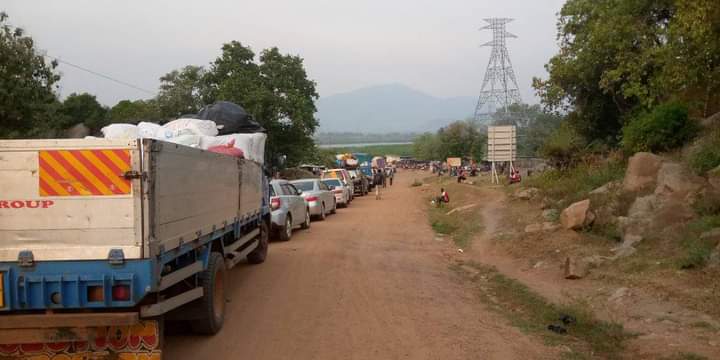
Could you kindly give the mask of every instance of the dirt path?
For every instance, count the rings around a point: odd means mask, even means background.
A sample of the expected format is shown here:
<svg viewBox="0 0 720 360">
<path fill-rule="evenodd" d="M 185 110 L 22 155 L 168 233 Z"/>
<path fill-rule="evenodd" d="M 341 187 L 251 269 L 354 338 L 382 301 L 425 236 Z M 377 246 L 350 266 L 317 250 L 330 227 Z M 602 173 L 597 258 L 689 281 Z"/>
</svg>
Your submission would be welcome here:
<svg viewBox="0 0 720 360">
<path fill-rule="evenodd" d="M 214 337 L 172 336 L 167 338 L 165 355 L 169 359 L 380 359 L 553 359 L 558 353 L 507 325 L 504 320 L 484 308 L 470 289 L 466 288 L 449 268 L 443 251 L 448 245 L 437 241 L 428 224 L 425 204 L 420 194 L 409 187 L 413 174 L 401 172 L 396 179 L 396 184 L 384 192 L 379 202 L 372 197 L 359 198 L 347 209 L 343 209 L 323 222 L 314 222 L 310 231 L 297 231 L 289 243 L 271 243 L 268 261 L 260 266 L 241 266 L 231 272 L 230 299 L 225 325 L 221 333 Z"/>
</svg>

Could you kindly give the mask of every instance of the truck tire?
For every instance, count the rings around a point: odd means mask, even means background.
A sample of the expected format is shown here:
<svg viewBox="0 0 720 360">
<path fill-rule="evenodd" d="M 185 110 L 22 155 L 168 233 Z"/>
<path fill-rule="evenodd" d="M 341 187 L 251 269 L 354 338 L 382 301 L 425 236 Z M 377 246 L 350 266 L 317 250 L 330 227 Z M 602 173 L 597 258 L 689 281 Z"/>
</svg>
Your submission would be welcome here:
<svg viewBox="0 0 720 360">
<path fill-rule="evenodd" d="M 278 234 L 278 236 L 279 240 L 284 241 L 288 241 L 291 239 L 293 226 L 292 225 L 292 217 L 289 213 L 287 214 L 285 223 L 283 227 L 279 229 Z"/>
<path fill-rule="evenodd" d="M 309 208 L 306 208 L 306 211 L 305 220 L 301 226 L 302 229 L 309 229 L 311 225 L 311 221 L 310 212 Z"/>
<path fill-rule="evenodd" d="M 191 327 L 195 333 L 206 335 L 213 335 L 219 332 L 223 325 L 225 310 L 225 288 L 226 274 L 223 256 L 217 252 L 212 252 L 209 259 L 208 268 L 199 275 L 201 285 L 204 291 L 204 295 L 200 300 L 199 309 L 201 316 L 200 318 L 191 322 Z"/>
<path fill-rule="evenodd" d="M 267 256 L 268 246 L 268 226 L 266 222 L 262 221 L 260 228 L 259 243 L 256 249 L 247 255 L 247 259 L 250 264 L 260 264 L 264 262 Z"/>
</svg>

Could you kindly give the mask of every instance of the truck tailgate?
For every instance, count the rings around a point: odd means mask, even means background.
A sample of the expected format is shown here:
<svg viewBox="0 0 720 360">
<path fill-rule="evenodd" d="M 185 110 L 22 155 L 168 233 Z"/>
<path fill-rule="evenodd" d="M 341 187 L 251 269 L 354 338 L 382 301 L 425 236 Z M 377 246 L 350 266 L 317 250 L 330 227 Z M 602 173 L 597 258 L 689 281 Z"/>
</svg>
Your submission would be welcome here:
<svg viewBox="0 0 720 360">
<path fill-rule="evenodd" d="M 20 251 L 31 250 L 35 260 L 92 260 L 107 259 L 110 249 L 121 249 L 127 259 L 140 258 L 142 254 L 142 220 L 139 180 L 126 179 L 124 175 L 131 170 L 141 174 L 141 158 L 137 141 L 99 139 L 95 140 L 64 139 L 60 140 L 16 140 L 0 141 L 0 261 L 16 261 Z"/>
</svg>

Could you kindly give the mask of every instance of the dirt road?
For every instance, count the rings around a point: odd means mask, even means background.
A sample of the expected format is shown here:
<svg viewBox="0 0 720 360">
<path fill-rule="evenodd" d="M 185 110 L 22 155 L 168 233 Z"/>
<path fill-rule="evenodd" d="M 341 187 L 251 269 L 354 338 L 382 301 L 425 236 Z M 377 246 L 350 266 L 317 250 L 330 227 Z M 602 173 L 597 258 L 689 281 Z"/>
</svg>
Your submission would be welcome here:
<svg viewBox="0 0 720 360">
<path fill-rule="evenodd" d="M 380 201 L 371 196 L 356 199 L 348 209 L 343 209 L 323 222 L 314 222 L 309 231 L 296 231 L 290 243 L 271 243 L 268 261 L 260 266 L 240 266 L 230 272 L 231 285 L 225 325 L 221 333 L 213 337 L 171 336 L 166 338 L 166 359 L 493 359 L 532 359 L 555 358 L 556 353 L 536 340 L 521 333 L 483 306 L 448 267 L 448 261 L 441 254 L 451 245 L 436 239 L 428 224 L 425 201 L 419 191 L 408 186 L 416 174 L 401 171 L 394 186 L 386 188 Z"/>
</svg>

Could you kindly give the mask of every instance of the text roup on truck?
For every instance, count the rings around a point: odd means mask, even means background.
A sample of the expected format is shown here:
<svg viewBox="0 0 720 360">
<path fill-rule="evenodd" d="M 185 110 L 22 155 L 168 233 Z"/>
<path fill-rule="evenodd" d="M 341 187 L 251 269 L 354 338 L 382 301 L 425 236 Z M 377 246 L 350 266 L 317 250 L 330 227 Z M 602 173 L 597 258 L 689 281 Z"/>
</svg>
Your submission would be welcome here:
<svg viewBox="0 0 720 360">
<path fill-rule="evenodd" d="M 54 206 L 55 202 L 51 200 L 0 200 L 0 209 L 21 209 L 25 208 L 32 209 L 40 208 L 44 209 Z"/>
</svg>

